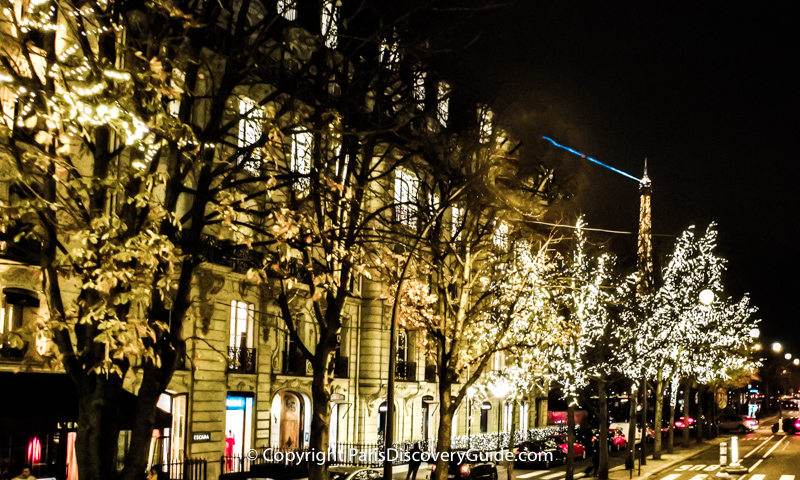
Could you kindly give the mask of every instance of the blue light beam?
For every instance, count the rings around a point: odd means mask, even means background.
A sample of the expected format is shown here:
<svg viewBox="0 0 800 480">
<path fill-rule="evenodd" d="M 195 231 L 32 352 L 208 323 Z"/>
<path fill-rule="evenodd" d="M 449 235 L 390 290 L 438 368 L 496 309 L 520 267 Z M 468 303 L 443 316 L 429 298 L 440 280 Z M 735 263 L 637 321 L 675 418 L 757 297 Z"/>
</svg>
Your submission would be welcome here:
<svg viewBox="0 0 800 480">
<path fill-rule="evenodd" d="M 598 160 L 583 154 L 569 147 L 560 144 L 546 136 L 541 137 L 548 141 L 557 147 L 567 151 L 587 160 L 609 169 L 624 176 L 634 180 L 638 183 L 643 183 L 643 179 L 636 178 L 636 177 L 618 169 L 614 167 L 608 165 Z"/>
</svg>

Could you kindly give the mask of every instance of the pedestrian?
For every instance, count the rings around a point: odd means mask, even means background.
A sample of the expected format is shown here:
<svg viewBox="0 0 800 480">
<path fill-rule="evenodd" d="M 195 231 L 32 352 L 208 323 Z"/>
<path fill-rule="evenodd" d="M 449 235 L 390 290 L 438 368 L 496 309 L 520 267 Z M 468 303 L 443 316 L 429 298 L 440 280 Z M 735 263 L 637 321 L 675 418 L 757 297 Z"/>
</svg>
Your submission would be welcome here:
<svg viewBox="0 0 800 480">
<path fill-rule="evenodd" d="M 416 476 L 422 462 L 421 454 L 422 452 L 420 448 L 418 443 L 415 443 L 413 447 L 409 452 L 409 462 L 408 471 L 407 475 L 406 480 L 416 480 Z"/>
<path fill-rule="evenodd" d="M 36 480 L 36 478 L 32 475 L 31 474 L 31 469 L 29 465 L 24 465 L 26 466 L 23 466 L 22 470 L 19 476 L 13 478 L 12 480 Z"/>
<path fill-rule="evenodd" d="M 592 463 L 593 467 L 592 474 L 593 477 L 597 477 L 599 473 L 600 453 L 599 441 L 595 440 L 593 443 L 593 448 L 594 450 L 592 458 Z"/>
</svg>

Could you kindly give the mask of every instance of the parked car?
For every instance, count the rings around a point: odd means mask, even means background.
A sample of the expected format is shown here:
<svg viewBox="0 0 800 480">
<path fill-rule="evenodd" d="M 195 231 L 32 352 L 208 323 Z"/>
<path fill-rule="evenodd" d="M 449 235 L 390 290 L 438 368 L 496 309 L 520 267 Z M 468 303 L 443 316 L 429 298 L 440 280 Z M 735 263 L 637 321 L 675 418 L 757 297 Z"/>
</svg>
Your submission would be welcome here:
<svg viewBox="0 0 800 480">
<path fill-rule="evenodd" d="M 495 463 L 481 460 L 480 455 L 467 455 L 467 450 L 453 450 L 450 457 L 448 479 L 471 480 L 498 480 L 497 468 Z M 435 471 L 435 465 L 432 465 L 431 471 Z"/>
<path fill-rule="evenodd" d="M 528 441 L 522 443 L 515 447 L 515 467 L 534 466 L 542 466 L 549 469 L 551 465 L 566 463 L 566 454 L 560 446 L 552 439 Z"/>
<path fill-rule="evenodd" d="M 718 425 L 720 429 L 727 430 L 735 430 L 738 432 L 743 433 L 747 431 L 752 431 L 758 428 L 759 424 L 756 419 L 745 415 L 740 415 L 733 414 L 729 415 L 721 415 L 718 420 Z"/>
<path fill-rule="evenodd" d="M 627 437 L 630 424 L 627 422 L 615 422 L 609 425 L 609 429 L 621 430 L 624 437 L 627 441 Z M 636 427 L 636 433 L 635 437 L 636 443 L 640 443 L 642 436 L 642 429 L 641 425 L 637 424 Z M 654 432 L 651 425 L 647 425 L 647 442 L 653 441 L 654 436 Z"/>
<path fill-rule="evenodd" d="M 383 471 L 378 469 L 370 468 L 347 466 L 334 466 L 328 468 L 330 480 L 377 480 L 383 478 Z"/>
<path fill-rule="evenodd" d="M 565 454 L 568 452 L 568 437 L 565 433 L 561 435 L 552 435 L 550 438 L 554 439 L 555 441 Z M 587 456 L 587 452 L 583 445 L 577 441 L 577 438 L 574 444 L 574 452 L 575 458 L 580 458 L 585 459 Z"/>
<path fill-rule="evenodd" d="M 787 433 L 796 434 L 800 433 L 800 417 L 786 417 L 782 419 L 783 423 L 783 431 Z M 772 427 L 772 432 L 775 433 L 778 431 L 778 423 L 775 423 Z"/>
</svg>

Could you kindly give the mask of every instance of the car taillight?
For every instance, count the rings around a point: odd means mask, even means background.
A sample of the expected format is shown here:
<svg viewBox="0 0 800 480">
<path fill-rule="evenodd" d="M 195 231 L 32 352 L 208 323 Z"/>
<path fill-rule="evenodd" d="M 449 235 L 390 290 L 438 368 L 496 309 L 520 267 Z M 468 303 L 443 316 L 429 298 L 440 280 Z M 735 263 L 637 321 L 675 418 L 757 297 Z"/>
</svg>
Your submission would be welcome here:
<svg viewBox="0 0 800 480">
<path fill-rule="evenodd" d="M 468 476 L 470 472 L 470 466 L 465 464 L 460 467 L 460 473 L 464 476 Z"/>
<path fill-rule="evenodd" d="M 431 471 L 435 471 L 436 470 L 436 466 L 435 464 L 431 466 Z"/>
<path fill-rule="evenodd" d="M 798 419 L 795 423 L 794 425 L 795 429 L 800 430 L 800 419 Z"/>
<path fill-rule="evenodd" d="M 685 426 L 684 422 L 680 421 L 675 421 L 674 424 L 675 427 L 683 429 Z"/>
<path fill-rule="evenodd" d="M 515 453 L 517 455 L 519 455 L 520 451 L 521 450 L 516 450 Z"/>
</svg>

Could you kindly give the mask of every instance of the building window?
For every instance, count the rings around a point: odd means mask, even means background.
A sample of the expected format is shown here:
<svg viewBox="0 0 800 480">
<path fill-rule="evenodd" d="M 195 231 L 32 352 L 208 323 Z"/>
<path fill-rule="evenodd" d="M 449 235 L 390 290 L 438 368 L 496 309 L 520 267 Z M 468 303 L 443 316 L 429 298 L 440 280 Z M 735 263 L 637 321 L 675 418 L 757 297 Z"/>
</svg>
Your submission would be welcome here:
<svg viewBox="0 0 800 480">
<path fill-rule="evenodd" d="M 31 338 L 29 334 L 19 334 L 15 333 L 25 325 L 30 325 L 37 319 L 40 301 L 36 292 L 17 288 L 5 288 L 3 292 L 4 296 L 4 303 L 3 308 L 0 312 L 0 336 L 3 336 L 3 342 L 0 346 L 3 357 L 20 357 L 24 355 Z"/>
<path fill-rule="evenodd" d="M 254 146 L 262 136 L 262 127 L 264 116 L 264 112 L 255 102 L 248 98 L 242 98 L 239 103 L 239 113 L 241 116 L 238 127 L 238 145 L 240 149 L 251 149 L 248 154 L 242 154 L 240 162 L 244 163 L 244 169 L 252 173 L 258 173 L 261 165 L 261 156 L 260 147 Z"/>
<path fill-rule="evenodd" d="M 455 206 L 451 210 L 451 237 L 453 241 L 459 241 L 461 238 L 461 233 L 463 229 L 464 213 L 464 208 Z"/>
<path fill-rule="evenodd" d="M 397 68 L 401 59 L 399 45 L 396 39 L 397 37 L 396 32 L 392 35 L 392 39 L 387 39 L 382 42 L 380 48 L 380 59 L 381 63 L 385 64 L 388 68 L 393 69 Z"/>
<path fill-rule="evenodd" d="M 437 94 L 437 119 L 442 126 L 446 126 L 449 119 L 449 98 L 451 89 L 449 83 L 441 80 L 438 85 Z"/>
<path fill-rule="evenodd" d="M 503 431 L 507 432 L 511 432 L 513 428 L 513 401 L 508 401 L 503 403 Z"/>
<path fill-rule="evenodd" d="M 321 15 L 321 30 L 325 43 L 328 48 L 336 48 L 338 45 L 338 33 L 339 11 L 335 0 L 324 0 Z"/>
<path fill-rule="evenodd" d="M 311 172 L 312 159 L 313 135 L 309 132 L 299 132 L 292 134 L 291 155 L 291 162 L 290 167 L 293 172 L 302 175 L 294 184 L 295 189 L 302 192 L 307 192 L 310 187 L 310 179 L 308 176 Z"/>
<path fill-rule="evenodd" d="M 177 68 L 173 68 L 170 80 L 170 86 L 179 91 L 183 88 L 185 81 L 185 72 Z M 181 101 L 178 99 L 172 99 L 168 102 L 167 109 L 168 114 L 177 118 L 179 114 Z"/>
<path fill-rule="evenodd" d="M 491 140 L 493 128 L 493 122 L 494 114 L 488 106 L 483 105 L 478 108 L 479 136 L 480 143 L 487 143 Z"/>
<path fill-rule="evenodd" d="M 492 356 L 492 371 L 503 371 L 505 368 L 505 352 L 495 352 Z"/>
<path fill-rule="evenodd" d="M 493 242 L 495 246 L 505 251 L 508 249 L 508 243 L 509 227 L 506 223 L 501 221 L 497 223 L 497 227 L 493 237 Z"/>
<path fill-rule="evenodd" d="M 399 168 L 396 172 L 394 198 L 395 202 L 396 220 L 409 228 L 416 229 L 417 223 L 417 202 L 419 190 L 419 180 L 414 174 Z"/>
<path fill-rule="evenodd" d="M 480 433 L 488 433 L 488 422 L 489 412 L 492 408 L 492 404 L 487 401 L 482 403 L 480 410 Z"/>
<path fill-rule="evenodd" d="M 229 361 L 228 370 L 233 372 L 248 373 L 255 373 L 255 350 L 253 347 L 253 333 L 254 305 L 238 301 L 231 301 L 231 308 L 229 347 L 228 351 L 229 355 Z"/>
<path fill-rule="evenodd" d="M 415 73 L 414 77 L 413 96 L 418 109 L 424 109 L 425 95 L 426 72 L 420 71 Z"/>
<path fill-rule="evenodd" d="M 290 21 L 294 21 L 297 17 L 296 0 L 278 0 L 277 5 L 277 12 L 285 18 Z"/>
</svg>

